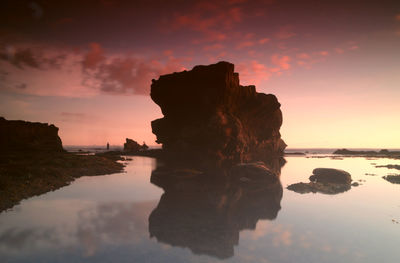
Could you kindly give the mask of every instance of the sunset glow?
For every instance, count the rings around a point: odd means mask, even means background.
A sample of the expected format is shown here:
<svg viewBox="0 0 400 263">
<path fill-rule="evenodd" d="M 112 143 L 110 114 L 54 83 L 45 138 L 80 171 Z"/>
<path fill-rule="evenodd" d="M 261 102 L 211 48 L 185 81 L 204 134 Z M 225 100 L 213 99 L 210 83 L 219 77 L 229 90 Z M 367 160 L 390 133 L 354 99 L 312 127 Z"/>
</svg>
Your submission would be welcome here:
<svg viewBox="0 0 400 263">
<path fill-rule="evenodd" d="M 0 117 L 52 123 L 60 128 L 59 133 L 64 145 L 122 145 L 126 137 L 155 146 L 155 137 L 151 131 L 150 121 L 162 117 L 158 106 L 149 97 L 151 81 L 161 75 L 192 68 L 196 65 L 228 61 L 234 64 L 242 85 L 254 84 L 259 92 L 275 94 L 280 102 L 283 115 L 282 137 L 290 148 L 302 147 L 355 148 L 400 148 L 400 103 L 400 4 L 396 1 L 280 1 L 268 0 L 160 1 L 94 1 L 71 2 L 67 1 L 6 1 L 0 12 Z"/>
</svg>

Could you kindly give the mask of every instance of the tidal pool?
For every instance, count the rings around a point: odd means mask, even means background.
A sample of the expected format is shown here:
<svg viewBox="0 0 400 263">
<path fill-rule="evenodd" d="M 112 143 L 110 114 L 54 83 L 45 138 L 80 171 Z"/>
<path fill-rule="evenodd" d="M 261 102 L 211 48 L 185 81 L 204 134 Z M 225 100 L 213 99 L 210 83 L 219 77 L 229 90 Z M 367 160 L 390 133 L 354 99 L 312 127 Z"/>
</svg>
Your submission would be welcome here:
<svg viewBox="0 0 400 263">
<path fill-rule="evenodd" d="M 226 193 L 228 197 L 237 196 L 237 201 L 227 206 L 224 202 L 224 192 L 213 210 L 208 208 L 206 199 L 214 200 L 214 193 L 202 193 L 188 198 L 163 194 L 163 190 L 150 182 L 150 177 L 157 164 L 155 159 L 144 157 L 134 157 L 127 164 L 126 173 L 91 177 L 81 177 L 68 186 L 52 192 L 25 200 L 10 210 L 0 213 L 0 262 L 183 262 L 345 262 L 398 262 L 400 256 L 400 186 L 384 180 L 382 176 L 400 172 L 392 169 L 374 167 L 378 165 L 400 164 L 400 160 L 351 157 L 341 159 L 323 158 L 286 157 L 287 162 L 281 171 L 281 185 L 260 193 L 253 193 L 244 199 L 237 193 Z M 360 185 L 346 192 L 334 195 L 314 194 L 299 194 L 286 189 L 287 185 L 299 182 L 307 182 L 312 170 L 318 166 L 347 170 Z"/>
</svg>

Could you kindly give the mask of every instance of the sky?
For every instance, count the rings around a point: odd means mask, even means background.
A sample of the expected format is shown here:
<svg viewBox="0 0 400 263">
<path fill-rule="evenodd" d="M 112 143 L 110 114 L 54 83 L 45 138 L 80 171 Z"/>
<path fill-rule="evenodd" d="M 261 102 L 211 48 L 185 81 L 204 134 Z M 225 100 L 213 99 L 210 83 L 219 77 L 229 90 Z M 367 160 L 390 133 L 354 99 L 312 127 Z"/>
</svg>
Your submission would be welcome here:
<svg viewBox="0 0 400 263">
<path fill-rule="evenodd" d="M 190 69 L 199 64 L 205 65 L 223 61 L 234 63 L 242 85 L 255 85 L 258 92 L 275 94 L 280 102 L 283 114 L 282 137 L 290 148 L 400 148 L 400 1 L 351 1 L 207 0 L 192 1 L 180 0 L 115 1 L 111 0 L 66 1 L 42 1 L 4 0 L 0 11 L 0 115 L 6 118 L 51 123 L 60 128 L 59 133 L 64 145 L 122 145 L 127 137 L 151 145 L 156 145 L 149 122 L 162 116 L 160 108 L 149 98 L 151 79 L 157 79 L 160 75 Z"/>
</svg>

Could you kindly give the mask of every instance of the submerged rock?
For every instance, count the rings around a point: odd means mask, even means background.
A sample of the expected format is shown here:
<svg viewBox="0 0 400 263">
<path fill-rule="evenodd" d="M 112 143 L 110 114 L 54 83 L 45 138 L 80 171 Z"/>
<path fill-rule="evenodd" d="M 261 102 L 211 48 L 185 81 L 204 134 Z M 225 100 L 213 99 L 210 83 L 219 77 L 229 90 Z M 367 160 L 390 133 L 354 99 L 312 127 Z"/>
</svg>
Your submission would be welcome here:
<svg viewBox="0 0 400 263">
<path fill-rule="evenodd" d="M 259 160 L 282 157 L 286 145 L 281 138 L 279 130 L 282 123 L 282 113 L 280 109 L 280 104 L 275 96 L 271 94 L 257 93 L 254 86 L 240 86 L 239 81 L 239 74 L 234 72 L 234 65 L 227 62 L 219 62 L 219 63 L 207 66 L 196 66 L 192 70 L 160 76 L 158 80 L 153 80 L 151 87 L 151 97 L 155 103 L 159 105 L 165 117 L 152 121 L 152 131 L 157 137 L 157 143 L 162 144 L 165 152 L 174 160 L 191 160 L 198 166 L 213 164 L 217 165 L 238 163 L 253 160 Z"/>
<path fill-rule="evenodd" d="M 299 182 L 301 183 L 296 183 L 288 186 L 287 189 L 295 192 L 303 194 L 308 193 L 317 193 L 317 192 L 325 194 L 336 194 L 340 193 L 345 192 L 351 189 L 351 185 L 349 184 L 343 184 L 325 183 L 321 183 L 313 182 L 307 183 Z"/>
<path fill-rule="evenodd" d="M 304 183 L 302 182 L 293 184 L 288 186 L 287 189 L 301 194 L 308 193 L 312 192 L 312 193 L 335 194 L 341 193 L 350 190 L 352 185 L 351 182 L 352 181 L 351 176 L 348 172 L 341 170 L 330 168 L 317 168 L 313 170 L 313 175 L 309 177 L 310 183 Z M 353 186 L 358 186 L 358 183 L 354 183 Z"/>
</svg>

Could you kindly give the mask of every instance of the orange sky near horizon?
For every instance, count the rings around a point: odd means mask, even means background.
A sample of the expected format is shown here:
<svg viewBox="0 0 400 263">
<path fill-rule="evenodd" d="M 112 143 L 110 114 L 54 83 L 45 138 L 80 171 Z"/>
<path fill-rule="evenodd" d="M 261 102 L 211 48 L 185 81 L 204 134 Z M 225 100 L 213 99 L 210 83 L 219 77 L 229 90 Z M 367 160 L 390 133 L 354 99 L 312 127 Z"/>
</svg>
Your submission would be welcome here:
<svg viewBox="0 0 400 263">
<path fill-rule="evenodd" d="M 160 109 L 149 97 L 151 79 L 160 75 L 191 68 L 196 65 L 215 63 L 222 60 L 234 63 L 242 85 L 255 84 L 258 92 L 275 94 L 280 102 L 284 120 L 281 133 L 289 148 L 400 148 L 400 103 L 400 4 L 394 0 L 373 3 L 362 1 L 252 1 L 240 0 L 194 1 L 190 3 L 178 0 L 170 1 L 95 1 L 79 2 L 42 0 L 20 2 L 6 1 L 0 17 L 0 115 L 8 119 L 19 119 L 52 123 L 60 128 L 59 134 L 64 145 L 122 145 L 126 137 L 155 146 L 155 137 L 151 132 L 150 121 L 162 117 Z"/>
</svg>

